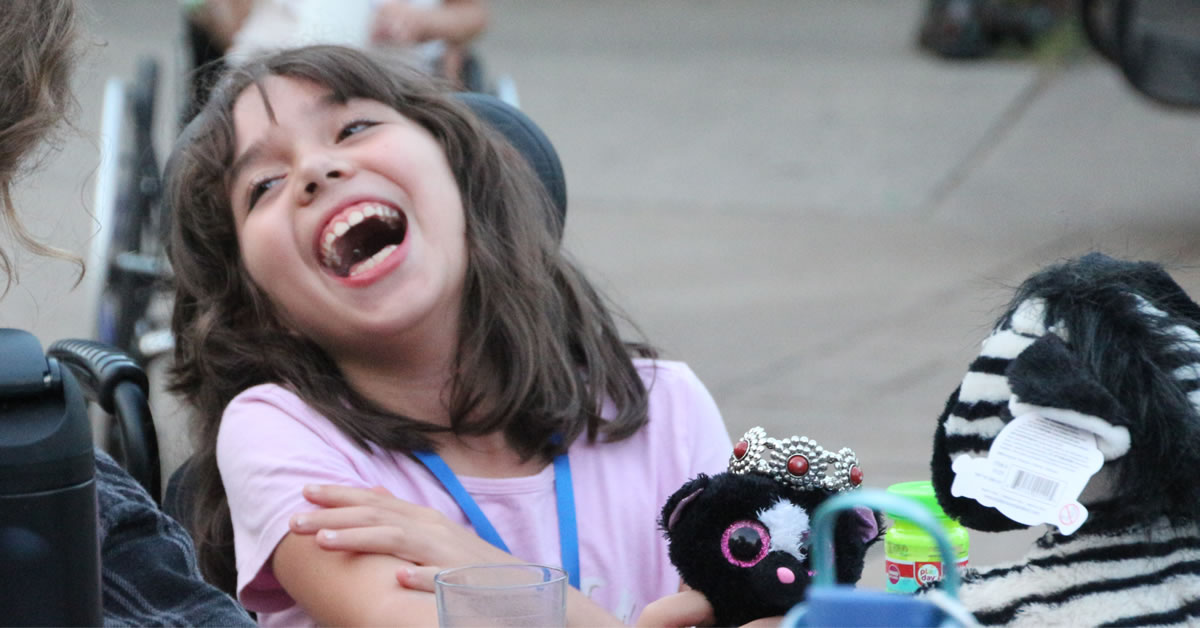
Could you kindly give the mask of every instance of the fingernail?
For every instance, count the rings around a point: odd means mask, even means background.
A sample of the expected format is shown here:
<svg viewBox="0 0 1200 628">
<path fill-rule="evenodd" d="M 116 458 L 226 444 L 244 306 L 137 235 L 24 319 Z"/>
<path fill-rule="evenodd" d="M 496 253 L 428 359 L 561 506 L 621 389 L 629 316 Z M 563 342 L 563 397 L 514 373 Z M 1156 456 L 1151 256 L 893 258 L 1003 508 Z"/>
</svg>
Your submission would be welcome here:
<svg viewBox="0 0 1200 628">
<path fill-rule="evenodd" d="M 411 568 L 406 567 L 400 570 L 402 577 L 405 581 L 411 581 L 415 576 L 415 571 Z"/>
<path fill-rule="evenodd" d="M 306 527 L 308 523 L 307 517 L 301 515 L 293 517 L 292 522 L 293 527 L 297 529 L 302 529 Z"/>
<path fill-rule="evenodd" d="M 327 540 L 335 540 L 337 536 L 337 532 L 333 530 L 324 530 L 319 533 L 321 537 Z"/>
<path fill-rule="evenodd" d="M 316 494 L 320 492 L 320 485 L 313 485 L 304 485 L 303 492 L 307 494 Z"/>
</svg>

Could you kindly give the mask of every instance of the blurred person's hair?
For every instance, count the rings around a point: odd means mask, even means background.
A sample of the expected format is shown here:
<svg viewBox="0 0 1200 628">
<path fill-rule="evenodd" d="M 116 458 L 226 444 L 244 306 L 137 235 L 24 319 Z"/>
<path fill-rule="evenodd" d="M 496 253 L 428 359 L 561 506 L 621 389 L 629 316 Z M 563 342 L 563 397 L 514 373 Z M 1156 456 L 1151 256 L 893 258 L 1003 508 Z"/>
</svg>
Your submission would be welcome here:
<svg viewBox="0 0 1200 628">
<path fill-rule="evenodd" d="M 457 434 L 501 433 L 525 458 L 548 457 L 566 449 L 582 433 L 590 440 L 616 441 L 633 435 L 647 420 L 647 391 L 629 356 L 653 354 L 647 345 L 622 342 L 611 308 L 560 249 L 561 215 L 535 173 L 510 144 L 435 80 L 411 70 L 376 62 L 366 53 L 334 45 L 293 49 L 253 60 L 230 71 L 215 87 L 207 103 L 177 141 L 166 168 L 164 198 L 173 216 L 169 253 L 177 290 L 171 327 L 176 339 L 170 386 L 196 408 L 192 434 L 197 447 L 187 476 L 194 482 L 191 527 L 206 578 L 233 593 L 232 524 L 216 460 L 216 439 L 224 407 L 239 393 L 257 384 L 275 383 L 288 388 L 361 446 L 403 451 L 430 447 L 429 433 L 446 429 L 383 409 L 351 388 L 333 359 L 312 340 L 290 332 L 271 300 L 250 278 L 241 259 L 228 177 L 237 142 L 233 108 L 243 93 L 260 98 L 273 118 L 263 81 L 276 75 L 328 88 L 335 103 L 360 98 L 381 102 L 427 130 L 441 147 L 458 186 L 465 216 L 468 263 L 464 280 L 455 375 L 447 399 L 452 431 Z M 609 421 L 600 417 L 599 397 L 610 399 L 616 412 Z"/>
<path fill-rule="evenodd" d="M 76 0 L 3 0 L 0 5 L 0 53 L 6 56 L 0 63 L 0 232 L 7 232 L 15 242 L 33 253 L 70 260 L 82 266 L 82 262 L 73 255 L 41 243 L 30 234 L 18 216 L 12 198 L 12 186 L 35 149 L 51 136 L 51 132 L 65 119 L 75 103 L 69 84 L 77 55 Z M 18 276 L 14 261 L 0 245 L 0 272 L 6 290 Z"/>
</svg>

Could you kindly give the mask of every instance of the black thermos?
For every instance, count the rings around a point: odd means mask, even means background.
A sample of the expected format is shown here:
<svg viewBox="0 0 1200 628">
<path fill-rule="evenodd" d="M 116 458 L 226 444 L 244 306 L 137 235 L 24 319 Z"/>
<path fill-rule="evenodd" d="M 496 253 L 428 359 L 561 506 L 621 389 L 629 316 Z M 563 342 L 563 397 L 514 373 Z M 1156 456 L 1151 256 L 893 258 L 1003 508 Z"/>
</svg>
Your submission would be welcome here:
<svg viewBox="0 0 1200 628">
<path fill-rule="evenodd" d="M 86 402 L 74 377 L 54 359 L 47 359 L 38 340 L 28 332 L 0 328 L 0 625 L 98 626 L 102 624 L 97 499 L 92 438 Z"/>
</svg>

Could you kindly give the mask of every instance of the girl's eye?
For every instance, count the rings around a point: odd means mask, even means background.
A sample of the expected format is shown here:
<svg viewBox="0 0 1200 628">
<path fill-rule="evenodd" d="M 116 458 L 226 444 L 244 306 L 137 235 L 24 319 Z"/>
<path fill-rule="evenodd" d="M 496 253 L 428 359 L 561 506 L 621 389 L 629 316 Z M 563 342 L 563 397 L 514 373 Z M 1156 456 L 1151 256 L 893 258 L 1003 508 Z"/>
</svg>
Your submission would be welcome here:
<svg viewBox="0 0 1200 628">
<path fill-rule="evenodd" d="M 336 138 L 339 142 L 378 123 L 373 120 L 358 119 L 347 123 L 338 133 Z"/>
<path fill-rule="evenodd" d="M 283 177 L 278 176 L 255 181 L 251 186 L 248 202 L 248 209 L 252 209 L 260 198 L 264 194 L 277 184 L 283 181 Z"/>
<path fill-rule="evenodd" d="M 748 520 L 733 522 L 725 531 L 722 537 L 721 547 L 723 555 L 729 563 L 741 567 L 748 568 L 753 566 L 766 557 L 770 546 L 770 536 L 765 527 L 756 521 Z"/>
</svg>

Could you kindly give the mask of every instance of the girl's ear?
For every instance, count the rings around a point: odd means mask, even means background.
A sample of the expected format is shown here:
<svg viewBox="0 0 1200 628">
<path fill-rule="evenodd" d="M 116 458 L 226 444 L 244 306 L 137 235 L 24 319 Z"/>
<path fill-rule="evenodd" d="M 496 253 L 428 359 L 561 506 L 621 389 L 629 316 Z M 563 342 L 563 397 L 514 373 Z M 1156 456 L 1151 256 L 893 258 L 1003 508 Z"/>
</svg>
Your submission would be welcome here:
<svg viewBox="0 0 1200 628">
<path fill-rule="evenodd" d="M 710 483 L 710 478 L 705 474 L 701 474 L 685 484 L 672 495 L 664 506 L 659 521 L 659 527 L 665 532 L 670 532 L 676 523 L 682 516 L 688 506 L 697 498 Z"/>
</svg>

